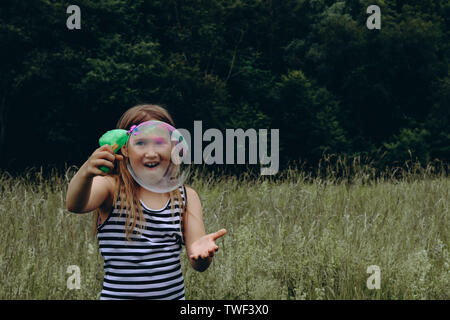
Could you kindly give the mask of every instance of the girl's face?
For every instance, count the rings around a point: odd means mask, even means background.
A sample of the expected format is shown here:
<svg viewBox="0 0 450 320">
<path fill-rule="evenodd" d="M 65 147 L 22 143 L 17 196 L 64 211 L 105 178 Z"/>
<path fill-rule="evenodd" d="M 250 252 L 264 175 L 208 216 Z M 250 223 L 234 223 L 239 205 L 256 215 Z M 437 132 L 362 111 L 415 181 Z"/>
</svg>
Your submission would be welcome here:
<svg viewBox="0 0 450 320">
<path fill-rule="evenodd" d="M 131 167 L 136 175 L 143 181 L 151 185 L 156 184 L 166 176 L 169 167 L 171 163 L 171 153 L 172 149 L 169 132 L 163 128 L 153 127 L 150 128 L 145 126 L 135 131 L 135 134 L 131 134 L 127 145 L 125 145 L 126 151 L 122 150 L 123 154 L 128 157 Z"/>
</svg>

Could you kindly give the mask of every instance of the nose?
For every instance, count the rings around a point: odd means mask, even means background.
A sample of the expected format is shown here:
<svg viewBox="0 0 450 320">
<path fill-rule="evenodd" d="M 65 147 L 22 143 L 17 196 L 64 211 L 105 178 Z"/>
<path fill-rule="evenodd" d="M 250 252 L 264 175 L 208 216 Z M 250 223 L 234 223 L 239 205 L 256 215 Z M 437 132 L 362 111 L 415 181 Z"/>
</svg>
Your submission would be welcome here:
<svg viewBox="0 0 450 320">
<path fill-rule="evenodd" d="M 153 148 L 148 148 L 144 154 L 144 157 L 147 158 L 153 158 L 157 157 L 157 154 Z"/>
</svg>

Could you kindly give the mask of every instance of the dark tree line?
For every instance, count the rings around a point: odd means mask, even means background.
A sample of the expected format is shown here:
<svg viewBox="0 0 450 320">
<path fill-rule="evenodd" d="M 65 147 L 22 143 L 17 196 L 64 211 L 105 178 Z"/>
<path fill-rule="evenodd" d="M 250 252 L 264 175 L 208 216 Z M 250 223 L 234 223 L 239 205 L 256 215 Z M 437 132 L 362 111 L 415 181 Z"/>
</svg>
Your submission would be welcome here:
<svg viewBox="0 0 450 320">
<path fill-rule="evenodd" d="M 29 166 L 61 166 L 65 163 L 80 165 L 97 146 L 99 136 L 105 131 L 113 128 L 120 115 L 128 108 L 138 103 L 149 102 L 165 105 L 173 115 L 178 127 L 191 129 L 195 120 L 203 120 L 203 128 L 280 128 L 280 153 L 282 164 L 299 160 L 314 164 L 325 154 L 345 154 L 349 157 L 367 156 L 381 167 L 414 158 L 426 163 L 437 158 L 447 162 L 450 158 L 450 135 L 449 116 L 450 4 L 447 0 L 371 1 L 287 0 L 227 0 L 165 1 L 86 0 L 73 2 L 42 0 L 17 1 L 3 0 L 0 5 L 0 136 L 1 168 L 14 171 Z M 72 3 L 81 8 L 81 30 L 68 30 L 66 9 Z M 366 28 L 367 7 L 374 4 L 381 8 L 381 30 Z"/>
</svg>

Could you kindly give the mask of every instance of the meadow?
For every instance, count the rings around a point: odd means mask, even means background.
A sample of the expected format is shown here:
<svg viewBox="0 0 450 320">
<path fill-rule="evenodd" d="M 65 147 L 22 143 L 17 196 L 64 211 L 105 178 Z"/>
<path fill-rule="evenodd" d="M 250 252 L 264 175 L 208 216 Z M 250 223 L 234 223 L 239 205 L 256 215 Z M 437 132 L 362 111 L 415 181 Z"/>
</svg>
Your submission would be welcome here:
<svg viewBox="0 0 450 320">
<path fill-rule="evenodd" d="M 197 170 L 191 175 L 189 183 L 200 195 L 207 233 L 223 228 L 228 230 L 227 235 L 218 241 L 220 249 L 209 269 L 202 273 L 194 271 L 189 265 L 183 249 L 182 257 L 187 299 L 426 299 L 450 299 L 450 180 L 446 174 L 432 166 L 424 168 L 412 164 L 406 169 L 392 169 L 379 173 L 369 166 L 354 163 L 348 167 L 337 164 L 323 164 L 316 176 L 292 169 L 281 172 L 278 177 L 220 176 Z M 67 186 L 76 169 L 72 167 L 63 172 L 46 175 L 40 169 L 30 170 L 14 177 L 6 172 L 0 172 L 0 299 L 99 299 L 103 276 L 103 263 L 93 231 L 93 214 L 70 214 L 64 206 Z M 371 275 L 366 269 L 374 264 L 380 269 L 380 289 L 369 289 L 366 282 Z M 69 266 L 78 266 L 80 271 L 80 289 L 69 289 L 67 283 L 71 275 Z"/>
</svg>

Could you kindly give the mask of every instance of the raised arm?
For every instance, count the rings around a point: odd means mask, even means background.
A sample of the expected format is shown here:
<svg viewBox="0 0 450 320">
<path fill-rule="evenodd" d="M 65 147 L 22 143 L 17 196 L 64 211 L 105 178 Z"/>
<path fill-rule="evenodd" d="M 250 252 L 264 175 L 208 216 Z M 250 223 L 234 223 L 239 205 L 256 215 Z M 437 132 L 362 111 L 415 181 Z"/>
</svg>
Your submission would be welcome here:
<svg viewBox="0 0 450 320">
<path fill-rule="evenodd" d="M 108 197 L 112 195 L 114 188 L 113 179 L 98 168 L 101 166 L 106 166 L 110 168 L 114 167 L 113 163 L 115 159 L 123 160 L 123 156 L 119 155 L 114 155 L 110 146 L 106 145 L 97 149 L 78 171 L 72 179 L 69 184 L 66 197 L 66 206 L 68 211 L 75 213 L 84 213 L 92 211 L 100 207 Z"/>
<path fill-rule="evenodd" d="M 184 223 L 184 235 L 187 255 L 193 268 L 198 271 L 201 272 L 205 271 L 209 266 L 216 251 L 219 249 L 215 241 L 226 233 L 226 229 L 222 229 L 214 233 L 206 235 L 203 220 L 202 209 L 201 202 L 197 193 L 192 189 L 186 186 L 187 205 Z"/>
</svg>

